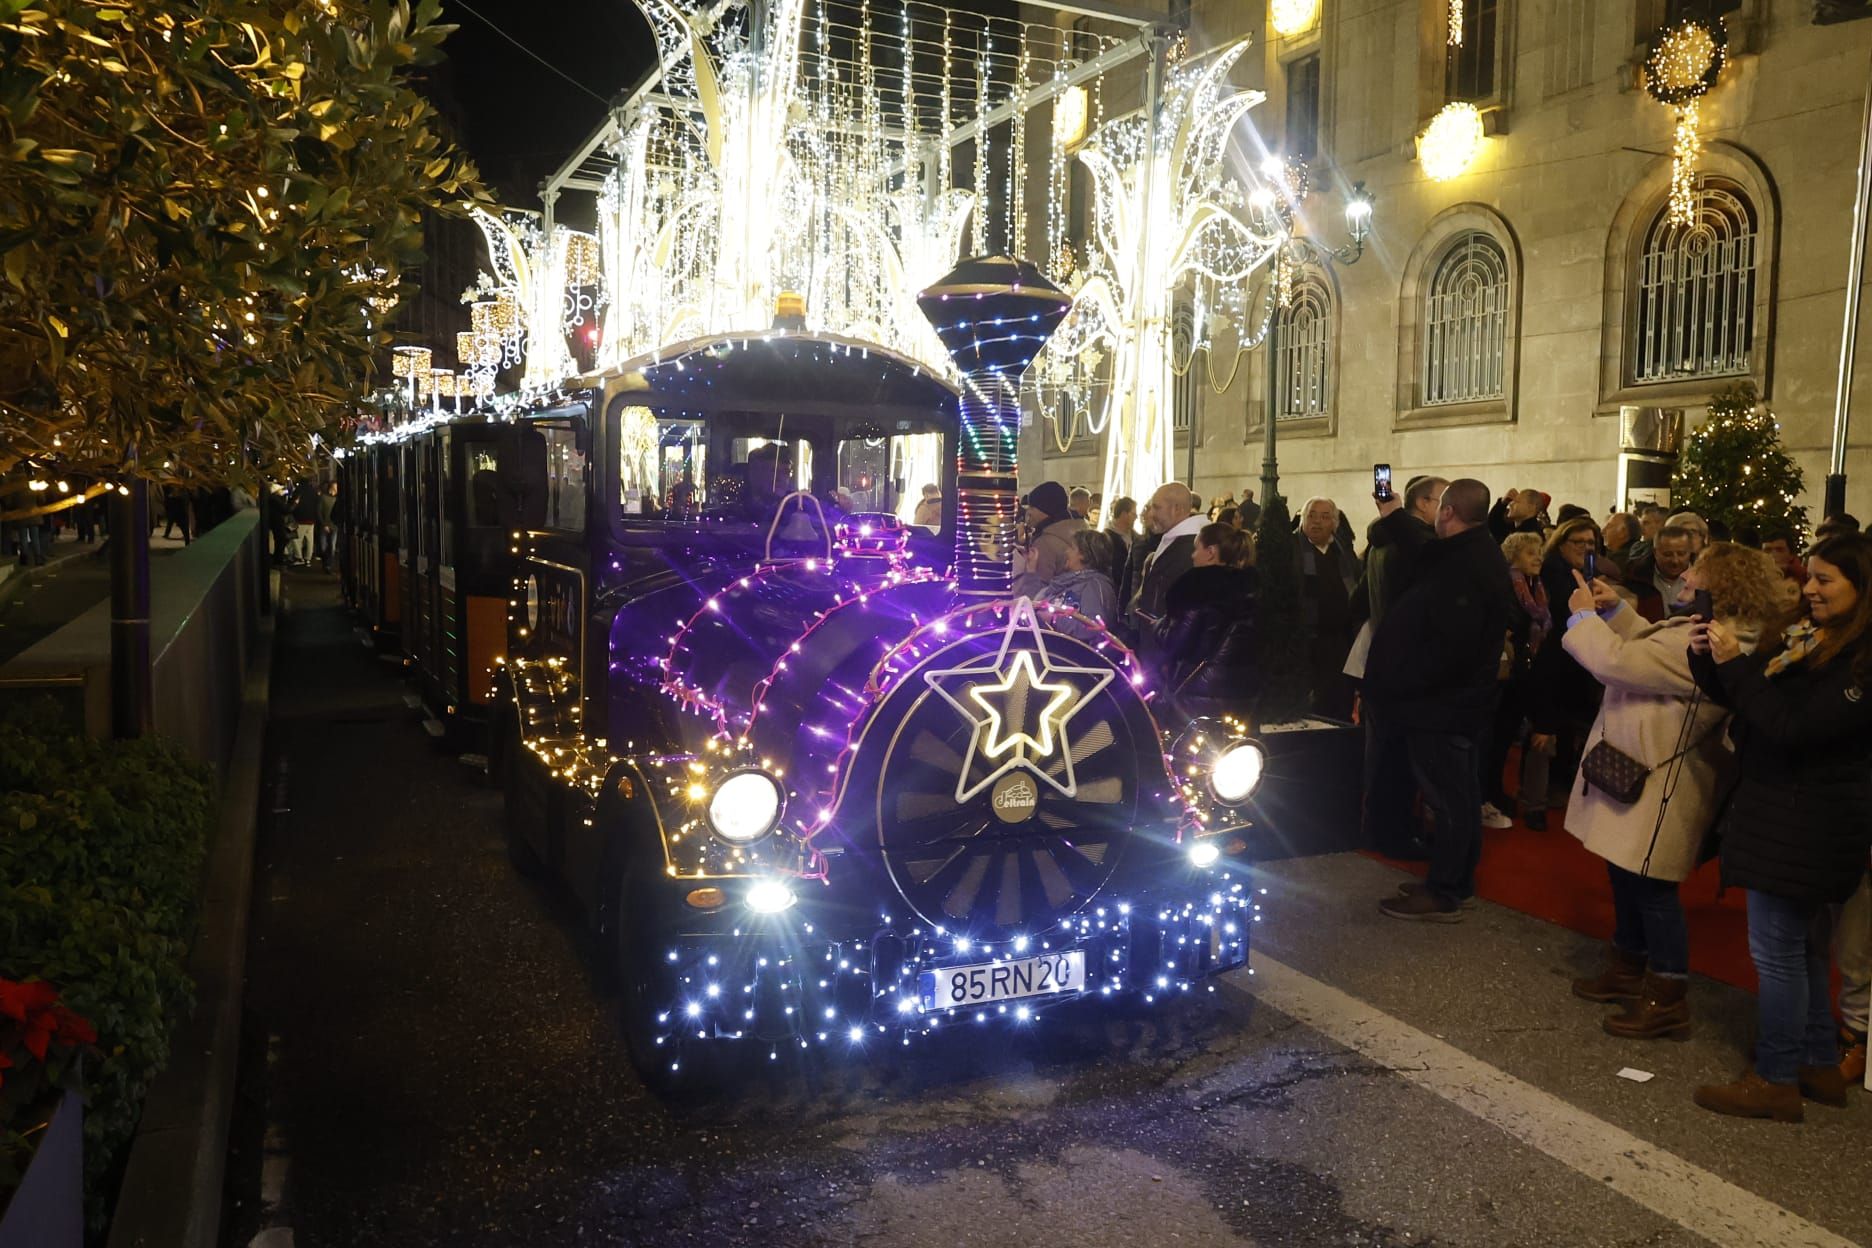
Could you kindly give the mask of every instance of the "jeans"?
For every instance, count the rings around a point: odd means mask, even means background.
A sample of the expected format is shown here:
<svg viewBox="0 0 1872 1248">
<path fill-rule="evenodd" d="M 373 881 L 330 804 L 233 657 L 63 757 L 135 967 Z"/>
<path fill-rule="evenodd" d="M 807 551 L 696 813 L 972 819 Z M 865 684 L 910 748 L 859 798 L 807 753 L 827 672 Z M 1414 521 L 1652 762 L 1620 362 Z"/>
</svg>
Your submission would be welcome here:
<svg viewBox="0 0 1872 1248">
<path fill-rule="evenodd" d="M 1678 882 L 1641 876 L 1608 861 L 1607 866 L 1615 908 L 1614 945 L 1625 953 L 1643 957 L 1652 974 L 1682 979 L 1688 975 L 1688 939 L 1686 918 L 1680 900 Z"/>
<path fill-rule="evenodd" d="M 1835 917 L 1835 950 L 1841 978 L 1839 1009 L 1842 1022 L 1851 1029 L 1862 1034 L 1868 1030 L 1868 1007 L 1872 1002 L 1872 873 L 1862 878 L 1853 896 L 1837 910 Z"/>
<path fill-rule="evenodd" d="M 1830 1066 L 1839 1063 L 1837 1035 L 1829 1004 L 1829 908 L 1818 904 L 1797 902 L 1749 889 L 1747 895 L 1749 949 L 1759 978 L 1758 1027 L 1755 1067 L 1762 1079 L 1779 1084 L 1795 1084 L 1799 1066 Z"/>
<path fill-rule="evenodd" d="M 1427 883 L 1430 892 L 1444 902 L 1456 903 L 1475 894 L 1474 876 L 1481 849 L 1480 796 L 1477 741 L 1472 736 L 1451 732 L 1407 730 L 1405 736 L 1410 769 L 1435 820 Z"/>
</svg>

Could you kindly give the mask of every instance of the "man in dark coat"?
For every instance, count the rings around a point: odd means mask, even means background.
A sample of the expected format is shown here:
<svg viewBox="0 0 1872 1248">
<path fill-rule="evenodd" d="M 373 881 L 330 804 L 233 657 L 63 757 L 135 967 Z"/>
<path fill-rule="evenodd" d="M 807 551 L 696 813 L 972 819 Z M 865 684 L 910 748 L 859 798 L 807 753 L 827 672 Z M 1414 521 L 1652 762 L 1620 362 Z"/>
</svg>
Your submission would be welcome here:
<svg viewBox="0 0 1872 1248">
<path fill-rule="evenodd" d="M 1428 880 L 1411 891 L 1379 903 L 1387 916 L 1454 923 L 1462 918 L 1462 904 L 1472 897 L 1481 836 L 1478 749 L 1495 707 L 1499 661 L 1515 600 L 1506 562 L 1486 525 L 1490 501 L 1486 485 L 1470 478 L 1452 481 L 1441 497 L 1436 524 L 1438 539 L 1421 551 L 1412 586 L 1391 605 L 1373 638 L 1365 679 L 1366 704 L 1380 734 L 1401 737 L 1416 780 L 1435 819 Z"/>
<path fill-rule="evenodd" d="M 1413 562 L 1418 553 L 1436 537 L 1435 518 L 1447 480 L 1433 475 L 1411 478 L 1403 495 L 1379 502 L 1380 517 L 1367 527 L 1367 551 L 1361 576 L 1354 592 L 1353 615 L 1360 623 L 1368 619 L 1375 628 L 1381 621 L 1386 608 L 1409 588 Z"/>
<path fill-rule="evenodd" d="M 1243 487 L 1237 507 L 1241 528 L 1251 533 L 1257 529 L 1262 512 L 1261 505 L 1256 501 L 1254 489 L 1250 487 Z"/>
<path fill-rule="evenodd" d="M 1550 494 L 1530 488 L 1508 490 L 1495 504 L 1488 515 L 1488 526 L 1492 535 L 1498 543 L 1514 532 L 1529 532 L 1544 534 L 1541 518 L 1550 502 Z"/>
<path fill-rule="evenodd" d="M 1150 636 L 1167 611 L 1168 587 L 1192 567 L 1196 535 L 1207 521 L 1193 512 L 1192 496 L 1187 487 L 1176 481 L 1161 485 L 1152 496 L 1146 512 L 1146 526 L 1160 538 L 1155 548 L 1145 557 L 1140 568 L 1131 613 L 1146 659 L 1154 662 L 1154 642 Z"/>
<path fill-rule="evenodd" d="M 1622 585 L 1636 596 L 1635 608 L 1643 618 L 1654 623 L 1666 619 L 1681 590 L 1682 581 L 1690 566 L 1694 535 L 1687 529 L 1668 527 L 1660 531 L 1647 552 L 1626 565 Z"/>
<path fill-rule="evenodd" d="M 1138 541 L 1135 528 L 1137 506 L 1130 496 L 1119 497 L 1110 510 L 1104 533 L 1111 547 L 1112 561 L 1109 571 L 1121 608 L 1128 603 L 1133 586 L 1128 574 L 1132 547 Z"/>
<path fill-rule="evenodd" d="M 1343 671 L 1357 628 L 1350 604 L 1359 573 L 1356 557 L 1338 538 L 1339 510 L 1331 499 L 1315 498 L 1307 500 L 1295 540 L 1302 580 L 1302 616 L 1309 640 L 1310 684 L 1314 713 L 1336 719 L 1350 719 L 1353 687 Z"/>
<path fill-rule="evenodd" d="M 1354 618 L 1376 629 L 1390 605 L 1410 587 L 1420 553 L 1436 539 L 1435 518 L 1448 480 L 1433 475 L 1411 478 L 1403 494 L 1379 501 L 1380 518 L 1368 526 L 1368 545 L 1363 572 L 1352 597 Z M 1365 843 L 1392 857 L 1421 860 L 1428 854 L 1413 825 L 1414 786 L 1402 738 L 1377 735 L 1370 717 L 1365 717 L 1363 828 Z"/>
</svg>

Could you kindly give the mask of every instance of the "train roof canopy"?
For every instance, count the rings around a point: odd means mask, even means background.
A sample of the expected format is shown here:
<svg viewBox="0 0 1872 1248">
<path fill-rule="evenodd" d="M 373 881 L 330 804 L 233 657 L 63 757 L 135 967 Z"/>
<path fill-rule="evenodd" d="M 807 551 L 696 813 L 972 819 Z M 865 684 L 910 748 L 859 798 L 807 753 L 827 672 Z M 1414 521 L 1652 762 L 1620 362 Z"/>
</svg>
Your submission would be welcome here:
<svg viewBox="0 0 1872 1248">
<path fill-rule="evenodd" d="M 876 417 L 956 420 L 958 392 L 954 385 L 922 363 L 872 343 L 826 335 L 775 331 L 710 337 L 679 343 L 625 364 L 603 385 L 607 403 L 620 396 L 632 404 L 698 413 L 714 411 L 862 414 Z"/>
</svg>

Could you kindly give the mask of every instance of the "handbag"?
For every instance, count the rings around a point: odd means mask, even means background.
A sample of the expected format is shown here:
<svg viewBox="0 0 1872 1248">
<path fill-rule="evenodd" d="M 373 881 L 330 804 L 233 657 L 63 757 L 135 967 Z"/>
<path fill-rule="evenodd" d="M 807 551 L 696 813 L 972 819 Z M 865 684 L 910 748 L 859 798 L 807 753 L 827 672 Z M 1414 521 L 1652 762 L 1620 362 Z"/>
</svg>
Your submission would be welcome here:
<svg viewBox="0 0 1872 1248">
<path fill-rule="evenodd" d="M 1603 736 L 1581 759 L 1580 770 L 1586 782 L 1617 802 L 1630 805 L 1639 799 L 1652 769 L 1607 742 Z"/>
<path fill-rule="evenodd" d="M 1668 767 L 1682 758 L 1694 747 L 1687 743 L 1696 711 L 1701 701 L 1701 689 L 1694 692 L 1686 707 L 1685 717 L 1679 731 L 1676 751 L 1654 769 L 1613 746 L 1606 740 L 1603 721 L 1601 725 L 1601 738 L 1581 759 L 1580 772 L 1587 784 L 1596 787 L 1613 800 L 1628 805 L 1635 803 L 1642 795 L 1649 776 L 1654 770 Z"/>
</svg>

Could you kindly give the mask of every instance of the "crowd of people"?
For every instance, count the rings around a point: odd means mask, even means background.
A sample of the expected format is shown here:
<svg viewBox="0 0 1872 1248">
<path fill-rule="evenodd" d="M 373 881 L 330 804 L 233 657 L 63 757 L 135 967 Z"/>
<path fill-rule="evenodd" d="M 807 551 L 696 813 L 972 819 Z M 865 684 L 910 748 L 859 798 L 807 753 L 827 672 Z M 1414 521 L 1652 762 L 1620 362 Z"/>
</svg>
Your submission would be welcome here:
<svg viewBox="0 0 1872 1248">
<path fill-rule="evenodd" d="M 1740 1079 L 1697 1088 L 1696 1103 L 1726 1115 L 1799 1122 L 1807 1100 L 1839 1106 L 1865 1071 L 1872 951 L 1872 541 L 1850 515 L 1828 517 L 1803 552 L 1799 535 L 1780 526 L 1733 534 L 1695 514 L 1646 503 L 1599 519 L 1536 488 L 1511 488 L 1496 499 L 1481 480 L 1423 475 L 1378 495 L 1362 551 L 1350 521 L 1330 498 L 1308 499 L 1292 527 L 1312 713 L 1330 720 L 1356 720 L 1364 734 L 1363 832 L 1373 849 L 1427 863 L 1427 876 L 1378 903 L 1394 919 L 1453 924 L 1473 905 L 1484 828 L 1562 826 L 1603 862 L 1617 924 L 1601 972 L 1572 982 L 1575 996 L 1616 1007 L 1600 1021 L 1606 1033 L 1635 1041 L 1688 1036 L 1690 937 L 1678 887 L 1701 863 L 1718 858 L 1723 885 L 1745 892 L 1751 954 L 1760 984 L 1754 1060 Z M 1209 508 L 1183 483 L 1165 483 L 1143 507 L 1046 481 L 1027 495 L 1018 591 L 1076 609 L 1066 629 L 1100 627 L 1131 641 L 1181 714 L 1253 713 L 1257 503 L 1249 490 Z M 1836 1021 L 1830 976 L 1836 962 L 1841 984 Z"/>
<path fill-rule="evenodd" d="M 46 566 L 57 543 L 68 540 L 79 546 L 94 546 L 93 554 L 102 554 L 108 545 L 113 515 L 110 493 L 102 493 L 44 514 L 0 522 L 0 558 L 14 559 L 22 569 Z M 190 490 L 177 485 L 151 485 L 149 492 L 149 531 L 168 540 L 181 540 L 185 545 L 241 508 L 242 493 L 239 489 Z M 21 512 L 47 503 L 48 494 L 22 489 L 0 497 L 0 512 Z M 79 497 L 93 483 L 81 480 L 66 484 L 66 495 Z"/>
</svg>

